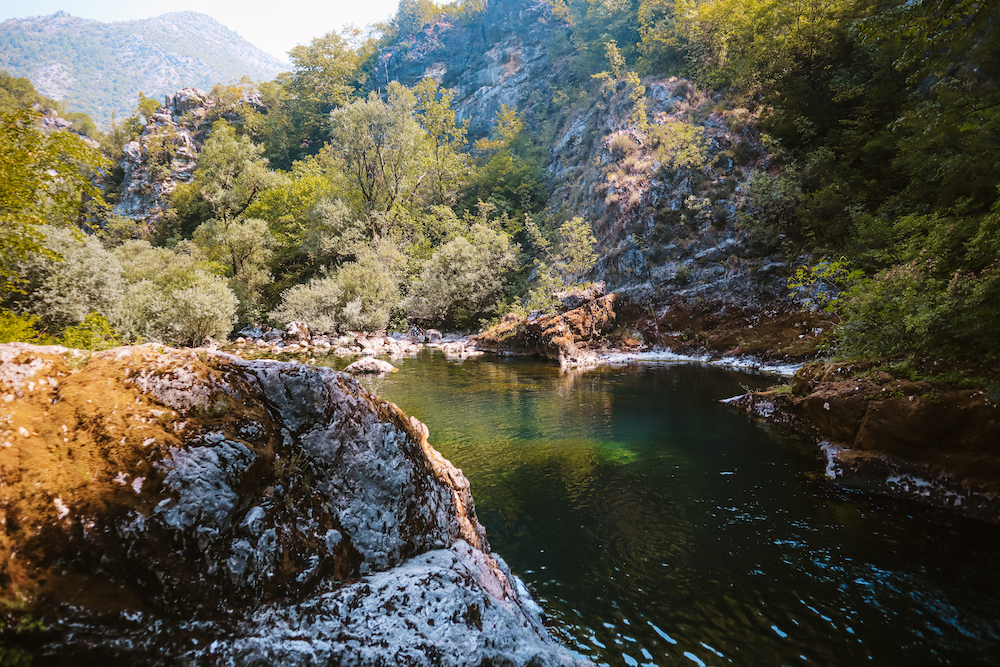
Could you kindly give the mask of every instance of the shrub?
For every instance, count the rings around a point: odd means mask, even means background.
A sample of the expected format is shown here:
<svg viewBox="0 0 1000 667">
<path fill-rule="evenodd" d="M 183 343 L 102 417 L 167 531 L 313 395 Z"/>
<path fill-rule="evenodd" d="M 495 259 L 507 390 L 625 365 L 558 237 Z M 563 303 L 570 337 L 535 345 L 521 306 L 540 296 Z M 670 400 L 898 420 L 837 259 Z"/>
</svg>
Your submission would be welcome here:
<svg viewBox="0 0 1000 667">
<path fill-rule="evenodd" d="M 425 264 L 419 278 L 403 306 L 413 320 L 429 325 L 440 325 L 450 327 L 468 327 L 494 311 L 504 289 L 504 277 L 516 264 L 516 251 L 506 234 L 478 223 L 473 226 L 468 235 L 455 238 L 439 248 Z"/>
<path fill-rule="evenodd" d="M 10 291 L 3 295 L 4 305 L 20 313 L 38 316 L 38 326 L 56 333 L 69 326 L 81 323 L 91 313 L 109 314 L 122 293 L 121 268 L 116 256 L 106 250 L 96 238 L 91 236 L 81 237 L 80 233 L 68 228 L 47 226 L 41 228 L 44 237 L 43 246 L 47 252 L 33 252 L 15 264 L 16 285 L 21 292 Z"/>
<path fill-rule="evenodd" d="M 23 315 L 4 309 L 0 309 L 0 343 L 21 342 L 44 344 L 51 342 L 50 338 L 36 329 L 38 317 L 33 315 Z"/>
<path fill-rule="evenodd" d="M 129 241 L 116 250 L 127 287 L 111 318 L 113 326 L 121 334 L 131 338 L 142 336 L 159 339 L 175 344 L 199 344 L 205 336 L 226 337 L 236 322 L 237 299 L 224 278 L 210 273 L 208 264 L 186 253 L 164 248 L 155 248 L 145 241 Z"/>
<path fill-rule="evenodd" d="M 346 263 L 331 274 L 291 288 L 283 293 L 281 305 L 268 315 L 275 324 L 283 325 L 294 320 L 305 321 L 313 331 L 328 332 L 340 330 L 378 331 L 387 327 L 393 309 L 399 301 L 399 278 L 397 273 L 403 259 L 400 254 L 389 242 L 383 241 L 374 246 L 358 250 L 356 261 Z"/>
<path fill-rule="evenodd" d="M 81 324 L 67 327 L 63 333 L 62 344 L 67 347 L 79 349 L 104 350 L 124 344 L 116 335 L 110 323 L 106 317 L 96 313 L 90 313 Z"/>
</svg>

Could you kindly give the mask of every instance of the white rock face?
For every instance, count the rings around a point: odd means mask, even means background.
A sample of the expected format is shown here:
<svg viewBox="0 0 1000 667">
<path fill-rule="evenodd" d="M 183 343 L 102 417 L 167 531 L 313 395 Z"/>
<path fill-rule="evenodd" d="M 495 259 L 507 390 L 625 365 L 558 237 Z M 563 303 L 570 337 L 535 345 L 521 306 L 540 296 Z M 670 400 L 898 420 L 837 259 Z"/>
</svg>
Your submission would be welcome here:
<svg viewBox="0 0 1000 667">
<path fill-rule="evenodd" d="M 39 654 L 51 663 L 67 657 L 90 664 L 94 647 L 123 664 L 256 665 L 584 665 L 546 634 L 538 607 L 491 549 L 476 514 L 467 478 L 429 445 L 426 426 L 368 392 L 346 373 L 294 363 L 245 360 L 219 352 L 135 347 L 96 353 L 82 370 L 69 371 L 66 348 L 0 344 L 0 388 L 11 396 L 10 409 L 33 405 L 52 408 L 50 398 L 23 391 L 30 383 L 48 386 L 46 375 L 72 372 L 74 391 L 59 402 L 68 415 L 94 411 L 84 438 L 68 446 L 59 430 L 51 440 L 90 457 L 88 480 L 51 496 L 44 509 L 55 523 L 46 528 L 44 549 L 60 555 L 60 568 L 92 590 L 127 590 L 143 604 L 120 613 L 52 600 L 45 617 L 48 630 Z M 24 546 L 38 534 L 21 516 L 33 510 L 31 496 L 14 494 L 5 511 L 3 559 L 11 549 L 29 573 L 34 552 Z M 13 456 L 47 435 L 13 433 L 9 450 Z M 87 397 L 117 396 L 108 406 Z"/>
</svg>

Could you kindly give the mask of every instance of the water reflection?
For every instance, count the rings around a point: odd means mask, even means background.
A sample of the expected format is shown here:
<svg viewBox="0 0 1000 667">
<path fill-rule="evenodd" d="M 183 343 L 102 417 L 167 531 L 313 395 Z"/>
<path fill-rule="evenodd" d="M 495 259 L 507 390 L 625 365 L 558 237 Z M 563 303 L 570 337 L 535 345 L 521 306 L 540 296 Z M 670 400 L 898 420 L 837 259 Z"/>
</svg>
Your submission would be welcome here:
<svg viewBox="0 0 1000 667">
<path fill-rule="evenodd" d="M 1000 596 L 1000 576 L 995 568 L 999 529 L 905 502 L 861 496 L 832 488 L 819 475 L 815 448 L 774 432 L 718 404 L 717 400 L 769 380 L 698 366 L 631 367 L 562 375 L 555 367 L 528 362 L 450 361 L 428 355 L 399 362 L 400 372 L 363 382 L 429 425 L 432 443 L 469 476 L 479 513 L 495 549 L 522 576 L 552 614 L 554 627 L 572 648 L 604 665 L 643 665 L 924 664 L 989 664 L 1000 651 L 1000 621 L 995 602 Z"/>
</svg>

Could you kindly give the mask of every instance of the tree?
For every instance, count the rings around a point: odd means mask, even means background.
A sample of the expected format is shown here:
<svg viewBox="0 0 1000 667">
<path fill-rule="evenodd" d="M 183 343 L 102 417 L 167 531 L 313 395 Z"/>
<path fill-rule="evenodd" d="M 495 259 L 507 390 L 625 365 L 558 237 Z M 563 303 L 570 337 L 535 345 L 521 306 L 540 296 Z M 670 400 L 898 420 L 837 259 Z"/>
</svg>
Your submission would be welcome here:
<svg viewBox="0 0 1000 667">
<path fill-rule="evenodd" d="M 209 259 L 221 263 L 225 268 L 225 275 L 231 279 L 230 284 L 241 303 L 241 320 L 248 322 L 259 320 L 258 305 L 261 298 L 261 288 L 273 280 L 267 264 L 273 254 L 272 249 L 274 242 L 266 222 L 259 219 L 251 218 L 234 220 L 227 224 L 215 219 L 208 220 L 195 231 L 193 240 L 203 251 Z"/>
<path fill-rule="evenodd" d="M 313 329 L 319 331 L 349 330 L 372 331 L 383 330 L 388 326 L 392 310 L 399 301 L 399 269 L 402 258 L 394 246 L 384 239 L 359 251 L 356 261 L 347 262 L 328 276 L 312 279 L 306 284 L 294 286 L 282 294 L 282 304 L 269 314 L 270 320 L 282 325 L 294 320 L 304 321 Z"/>
<path fill-rule="evenodd" d="M 341 159 L 347 178 L 353 187 L 359 208 L 366 213 L 387 212 L 395 206 L 411 202 L 428 173 L 418 158 L 420 145 L 424 138 L 424 131 L 413 118 L 416 101 L 412 92 L 397 82 L 391 82 L 388 88 L 387 101 L 382 101 L 374 91 L 368 97 L 332 111 L 330 115 L 331 150 Z"/>
<path fill-rule="evenodd" d="M 466 235 L 456 238 L 439 247 L 424 265 L 419 279 L 411 288 L 411 293 L 402 306 L 410 318 L 426 325 L 441 325 L 447 327 L 473 327 L 479 319 L 494 313 L 505 286 L 505 276 L 516 264 L 517 253 L 507 234 L 476 222 Z"/>
<path fill-rule="evenodd" d="M 103 204 L 102 192 L 91 180 L 95 173 L 108 167 L 109 163 L 101 154 L 76 135 L 61 131 L 45 134 L 39 126 L 40 113 L 28 110 L 22 110 L 9 114 L 0 114 L 0 280 L 8 281 L 15 262 L 33 253 L 53 254 L 42 245 L 43 235 L 37 228 L 42 224 L 69 225 L 78 222 L 84 209 L 84 198 L 88 197 L 97 205 Z"/>
<path fill-rule="evenodd" d="M 238 136 L 232 126 L 220 119 L 213 126 L 211 134 L 200 156 L 193 181 L 217 219 L 226 225 L 240 217 L 261 193 L 281 182 L 281 177 L 268 169 L 267 159 L 262 157 L 263 149 L 246 136 Z"/>
<path fill-rule="evenodd" d="M 468 123 L 456 124 L 455 112 L 451 107 L 452 95 L 449 90 L 441 89 L 432 79 L 426 78 L 414 88 L 418 111 L 416 119 L 424 129 L 430 144 L 427 169 L 428 173 L 427 187 L 430 192 L 429 203 L 435 205 L 455 205 L 458 193 L 469 179 L 471 166 L 469 158 L 462 150 L 465 146 Z"/>
</svg>

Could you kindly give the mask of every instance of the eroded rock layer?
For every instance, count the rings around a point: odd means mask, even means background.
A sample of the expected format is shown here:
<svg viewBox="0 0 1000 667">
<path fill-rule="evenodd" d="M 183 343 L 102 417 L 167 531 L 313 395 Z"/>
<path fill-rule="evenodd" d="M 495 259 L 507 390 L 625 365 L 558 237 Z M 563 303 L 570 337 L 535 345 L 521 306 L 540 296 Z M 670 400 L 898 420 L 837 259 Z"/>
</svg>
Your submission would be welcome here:
<svg viewBox="0 0 1000 667">
<path fill-rule="evenodd" d="M 817 363 L 806 367 L 794 377 L 788 391 L 751 392 L 728 401 L 755 415 L 818 440 L 827 460 L 826 475 L 843 486 L 921 500 L 932 504 L 954 507 L 967 514 L 996 521 L 1000 518 L 1000 406 L 980 390 L 961 389 L 939 383 L 907 380 L 873 368 L 870 363 Z"/>
<path fill-rule="evenodd" d="M 574 658 L 549 638 L 526 591 L 489 547 L 464 476 L 428 444 L 426 426 L 368 392 L 344 373 L 292 363 L 247 360 L 208 351 L 126 347 L 88 356 L 65 348 L 0 344 L 0 505 L 4 514 L 0 539 L 0 580 L 8 614 L 31 613 L 49 629 L 31 639 L 33 651 L 44 659 L 115 657 L 136 664 L 433 664 L 574 664 Z"/>
</svg>

